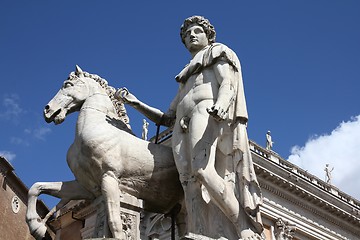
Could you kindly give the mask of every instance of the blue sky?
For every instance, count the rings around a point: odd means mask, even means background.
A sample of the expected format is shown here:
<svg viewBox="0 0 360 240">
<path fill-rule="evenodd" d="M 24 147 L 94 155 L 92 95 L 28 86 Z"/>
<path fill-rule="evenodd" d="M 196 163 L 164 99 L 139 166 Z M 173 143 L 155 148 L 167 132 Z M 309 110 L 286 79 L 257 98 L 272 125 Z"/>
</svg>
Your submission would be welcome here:
<svg viewBox="0 0 360 240">
<path fill-rule="evenodd" d="M 0 97 L 0 154 L 4 155 L 15 168 L 16 174 L 29 186 L 38 181 L 66 181 L 74 178 L 67 166 L 65 158 L 66 152 L 73 139 L 77 114 L 70 115 L 62 125 L 46 124 L 42 116 L 43 108 L 55 94 L 77 63 L 83 70 L 100 75 L 116 88 L 125 86 L 145 102 L 162 110 L 166 111 L 178 88 L 174 77 L 190 59 L 190 55 L 180 41 L 179 28 L 185 18 L 194 15 L 203 15 L 211 21 L 217 31 L 217 41 L 226 44 L 236 52 L 241 61 L 249 114 L 248 137 L 265 147 L 265 133 L 270 129 L 275 142 L 274 151 L 322 179 L 326 162 L 333 166 L 333 184 L 347 193 L 360 199 L 358 171 L 360 171 L 360 27 L 360 2 L 355 0 L 341 1 L 282 1 L 154 1 L 44 1 L 14 1 L 2 0 L 0 4 L 0 74 L 1 78 Z M 143 117 L 128 107 L 132 129 L 140 137 Z M 150 123 L 150 135 L 155 135 L 155 125 Z M 54 200 L 44 198 L 50 206 Z"/>
</svg>

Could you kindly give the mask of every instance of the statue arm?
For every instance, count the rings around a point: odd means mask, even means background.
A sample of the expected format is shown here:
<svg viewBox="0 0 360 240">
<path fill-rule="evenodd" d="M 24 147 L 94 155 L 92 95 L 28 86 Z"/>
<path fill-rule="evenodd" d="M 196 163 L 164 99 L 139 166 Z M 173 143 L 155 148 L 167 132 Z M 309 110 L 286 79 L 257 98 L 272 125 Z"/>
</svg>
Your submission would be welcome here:
<svg viewBox="0 0 360 240">
<path fill-rule="evenodd" d="M 173 122 L 170 118 L 172 118 L 172 114 L 170 113 L 164 113 L 160 110 L 156 108 L 150 106 L 144 103 L 138 99 L 131 93 L 125 88 L 119 88 L 115 94 L 115 98 L 127 104 L 128 104 L 137 110 L 149 119 L 157 124 L 168 126 Z"/>
<path fill-rule="evenodd" d="M 224 61 L 219 61 L 214 64 L 213 68 L 215 73 L 216 79 L 220 85 L 217 98 L 214 105 L 207 109 L 208 113 L 216 119 L 220 121 L 226 119 L 230 105 L 232 104 L 235 98 L 235 88 L 232 77 L 234 76 L 234 71 L 233 67 Z"/>
</svg>

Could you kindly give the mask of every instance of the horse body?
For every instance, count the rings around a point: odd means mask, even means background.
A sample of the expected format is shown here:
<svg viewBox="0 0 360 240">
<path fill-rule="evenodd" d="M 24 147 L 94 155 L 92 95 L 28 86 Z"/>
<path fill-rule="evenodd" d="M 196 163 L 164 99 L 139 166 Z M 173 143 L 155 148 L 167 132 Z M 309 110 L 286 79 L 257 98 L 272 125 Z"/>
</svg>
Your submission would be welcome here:
<svg viewBox="0 0 360 240">
<path fill-rule="evenodd" d="M 104 95 L 95 94 L 84 102 L 79 114 L 76 133 L 75 140 L 68 152 L 67 162 L 77 180 L 88 190 L 92 192 L 95 196 L 101 195 L 101 180 L 100 176 L 104 173 L 110 171 L 119 179 L 120 189 L 136 197 L 146 200 L 145 206 L 156 212 L 164 212 L 170 210 L 175 198 L 179 198 L 181 194 L 181 190 L 178 178 L 178 174 L 174 162 L 171 148 L 169 147 L 148 142 L 136 137 L 128 130 L 123 130 L 118 126 L 126 127 L 118 120 L 109 118 L 108 109 L 100 111 L 98 110 L 103 108 L 102 103 L 111 108 L 112 105 L 108 97 Z M 168 181 L 164 185 L 164 180 Z"/>
<path fill-rule="evenodd" d="M 96 198 L 102 194 L 104 198 L 109 220 L 109 226 L 114 237 L 122 239 L 122 227 L 120 219 L 120 196 L 122 191 L 144 200 L 144 207 L 149 211 L 161 213 L 167 213 L 181 200 L 183 194 L 171 149 L 172 148 L 148 142 L 134 136 L 124 121 L 120 119 L 106 89 L 93 79 L 84 76 L 83 72 L 78 67 L 76 75 L 72 75 L 72 79 L 65 81 L 64 85 L 46 107 L 44 111 L 44 115 L 47 122 L 61 123 L 69 113 L 80 110 L 77 122 L 74 142 L 70 147 L 67 154 L 67 162 L 75 177 L 75 181 L 66 183 L 62 182 L 52 184 L 42 183 L 35 183 L 29 192 L 29 206 L 27 214 L 27 219 L 30 230 L 37 239 L 42 239 L 44 235 L 44 222 L 40 224 L 34 205 L 39 194 L 46 193 L 58 197 L 63 200 Z"/>
</svg>

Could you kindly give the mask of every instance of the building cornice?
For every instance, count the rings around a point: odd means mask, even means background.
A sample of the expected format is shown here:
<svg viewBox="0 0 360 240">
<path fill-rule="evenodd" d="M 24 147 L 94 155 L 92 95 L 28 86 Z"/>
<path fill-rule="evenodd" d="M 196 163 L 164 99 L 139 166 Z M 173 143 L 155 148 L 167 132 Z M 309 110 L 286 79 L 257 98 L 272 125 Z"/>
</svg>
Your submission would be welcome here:
<svg viewBox="0 0 360 240">
<path fill-rule="evenodd" d="M 298 174 L 302 169 L 288 162 L 284 163 L 282 158 L 275 161 L 271 158 L 273 154 L 251 143 L 251 148 L 253 151 L 253 158 L 255 169 L 261 188 L 270 192 L 284 199 L 301 208 L 309 211 L 332 223 L 353 233 L 360 236 L 360 225 L 359 210 L 358 206 L 354 204 L 358 200 L 352 199 L 349 201 L 336 195 L 327 188 L 319 187 L 319 183 L 322 185 L 328 185 L 317 178 L 309 174 Z M 341 195 L 340 191 L 335 192 Z M 331 186 L 326 186 L 330 188 Z"/>
<path fill-rule="evenodd" d="M 352 214 L 360 216 L 360 201 L 349 195 L 343 192 L 334 186 L 329 184 L 288 161 L 282 158 L 277 154 L 275 152 L 266 150 L 254 142 L 250 140 L 250 147 L 252 152 L 256 156 L 254 162 L 265 167 L 270 170 L 277 172 L 283 172 L 286 178 L 291 178 L 296 185 L 303 183 L 304 187 L 309 187 L 316 191 L 319 191 L 326 195 L 325 199 L 338 200 L 338 204 L 342 203 L 344 207 L 349 208 L 350 213 Z"/>
</svg>

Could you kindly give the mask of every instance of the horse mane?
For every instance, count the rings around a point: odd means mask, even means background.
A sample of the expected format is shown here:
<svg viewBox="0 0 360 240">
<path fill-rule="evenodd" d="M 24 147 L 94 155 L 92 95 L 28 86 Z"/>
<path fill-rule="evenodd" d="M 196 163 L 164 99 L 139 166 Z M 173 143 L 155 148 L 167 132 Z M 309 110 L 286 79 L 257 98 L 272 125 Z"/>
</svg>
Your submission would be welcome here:
<svg viewBox="0 0 360 240">
<path fill-rule="evenodd" d="M 121 121 L 122 121 L 126 124 L 129 129 L 131 129 L 129 117 L 128 117 L 125 106 L 123 102 L 115 98 L 114 93 L 115 95 L 116 89 L 113 87 L 108 85 L 108 84 L 107 80 L 95 74 L 91 74 L 87 72 L 83 71 L 84 76 L 92 79 L 98 83 L 103 89 L 105 89 L 107 94 L 111 100 L 115 108 L 117 114 Z M 79 77 L 75 72 L 71 72 L 68 79 L 71 80 Z"/>
</svg>

